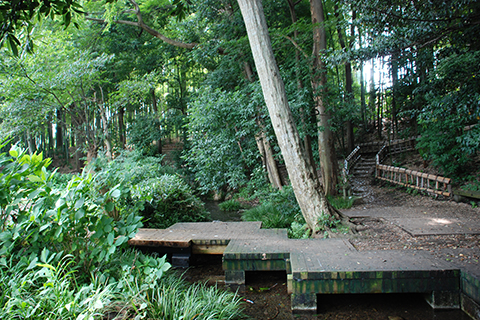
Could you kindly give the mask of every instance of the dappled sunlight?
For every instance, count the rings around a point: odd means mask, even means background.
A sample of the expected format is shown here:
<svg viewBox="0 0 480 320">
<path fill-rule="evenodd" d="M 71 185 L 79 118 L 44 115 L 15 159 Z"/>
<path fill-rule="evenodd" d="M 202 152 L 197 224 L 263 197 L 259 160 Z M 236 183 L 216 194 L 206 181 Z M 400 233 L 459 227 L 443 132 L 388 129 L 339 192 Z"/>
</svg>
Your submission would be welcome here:
<svg viewBox="0 0 480 320">
<path fill-rule="evenodd" d="M 429 224 L 427 225 L 448 225 L 453 223 L 453 221 L 443 218 L 433 218 L 429 220 L 431 221 L 427 223 Z"/>
</svg>

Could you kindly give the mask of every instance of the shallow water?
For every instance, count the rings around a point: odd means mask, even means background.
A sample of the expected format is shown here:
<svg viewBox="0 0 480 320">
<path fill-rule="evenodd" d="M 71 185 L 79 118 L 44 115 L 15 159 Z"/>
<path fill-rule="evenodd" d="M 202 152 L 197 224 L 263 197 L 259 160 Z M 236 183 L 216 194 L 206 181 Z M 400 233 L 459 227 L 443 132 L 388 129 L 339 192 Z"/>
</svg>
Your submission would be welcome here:
<svg viewBox="0 0 480 320">
<path fill-rule="evenodd" d="M 214 221 L 241 221 L 241 213 L 238 211 L 231 212 L 229 211 L 224 211 L 219 208 L 219 201 L 208 200 L 204 200 L 206 210 L 211 213 L 211 219 Z"/>
</svg>

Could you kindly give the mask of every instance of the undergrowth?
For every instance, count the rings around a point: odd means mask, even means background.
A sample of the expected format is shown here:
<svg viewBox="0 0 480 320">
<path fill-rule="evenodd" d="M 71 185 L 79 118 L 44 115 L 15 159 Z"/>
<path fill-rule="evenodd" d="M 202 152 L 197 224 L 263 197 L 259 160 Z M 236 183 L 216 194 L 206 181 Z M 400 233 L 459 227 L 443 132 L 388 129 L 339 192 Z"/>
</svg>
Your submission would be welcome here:
<svg viewBox="0 0 480 320">
<path fill-rule="evenodd" d="M 56 173 L 46 169 L 50 161 L 37 154 L 30 155 L 14 146 L 8 154 L 0 153 L 0 231 L 0 319 L 64 319 L 68 320 L 125 319 L 238 319 L 241 313 L 240 298 L 234 293 L 207 287 L 201 284 L 190 286 L 170 271 L 170 266 L 165 257 L 150 256 L 127 248 L 127 241 L 135 235 L 142 223 L 132 199 L 132 184 L 122 179 L 129 176 L 138 188 L 142 187 L 140 176 L 148 176 L 152 172 L 143 172 L 128 160 L 130 170 L 123 176 L 118 164 L 108 164 L 109 172 L 86 172 L 76 176 L 70 176 L 68 181 L 56 178 Z M 169 191 L 172 196 L 184 194 L 173 190 L 190 191 L 179 180 Z M 171 175 L 166 175 L 165 181 L 169 181 Z"/>
</svg>

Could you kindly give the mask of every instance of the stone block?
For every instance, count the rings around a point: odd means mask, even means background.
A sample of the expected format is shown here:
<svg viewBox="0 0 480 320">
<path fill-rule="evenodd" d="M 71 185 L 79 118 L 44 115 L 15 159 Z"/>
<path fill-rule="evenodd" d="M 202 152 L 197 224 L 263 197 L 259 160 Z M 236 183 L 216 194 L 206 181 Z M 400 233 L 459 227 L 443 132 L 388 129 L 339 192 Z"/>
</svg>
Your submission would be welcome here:
<svg viewBox="0 0 480 320">
<path fill-rule="evenodd" d="M 460 309 L 460 293 L 457 291 L 436 291 L 425 294 L 425 298 L 428 304 L 434 309 Z"/>
</svg>

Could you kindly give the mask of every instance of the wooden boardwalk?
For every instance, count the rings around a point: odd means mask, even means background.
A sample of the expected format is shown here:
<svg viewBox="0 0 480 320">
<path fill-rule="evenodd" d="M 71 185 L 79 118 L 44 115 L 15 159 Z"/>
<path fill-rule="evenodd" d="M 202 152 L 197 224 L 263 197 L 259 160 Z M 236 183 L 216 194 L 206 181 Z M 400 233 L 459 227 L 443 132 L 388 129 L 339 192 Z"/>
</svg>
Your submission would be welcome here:
<svg viewBox="0 0 480 320">
<path fill-rule="evenodd" d="M 209 254 L 223 254 L 223 266 L 226 284 L 232 286 L 245 285 L 245 271 L 259 271 L 286 270 L 288 289 L 291 294 L 292 312 L 316 312 L 318 294 L 359 293 L 426 293 L 433 308 L 460 308 L 460 270 L 445 263 L 432 260 L 427 254 L 417 251 L 375 251 L 359 252 L 345 239 L 306 239 L 302 240 L 288 239 L 286 229 L 261 229 L 261 222 L 211 222 L 209 223 L 179 223 L 167 229 L 140 229 L 137 235 L 128 242 L 132 245 L 152 247 L 169 252 Z"/>
</svg>

